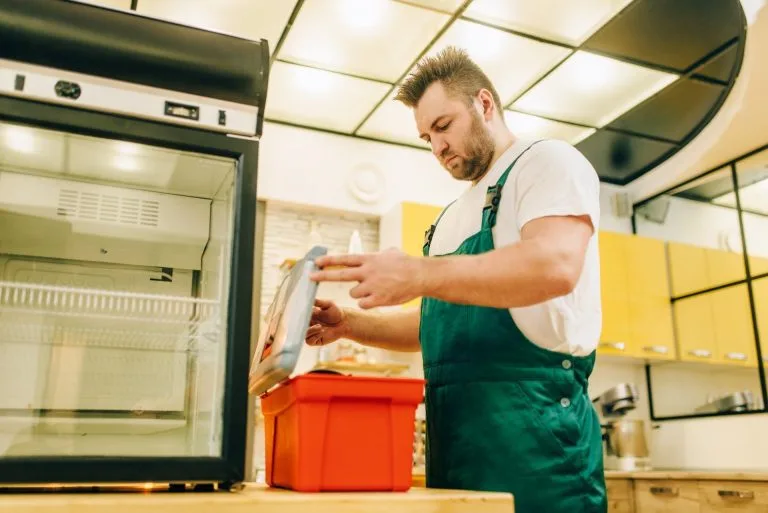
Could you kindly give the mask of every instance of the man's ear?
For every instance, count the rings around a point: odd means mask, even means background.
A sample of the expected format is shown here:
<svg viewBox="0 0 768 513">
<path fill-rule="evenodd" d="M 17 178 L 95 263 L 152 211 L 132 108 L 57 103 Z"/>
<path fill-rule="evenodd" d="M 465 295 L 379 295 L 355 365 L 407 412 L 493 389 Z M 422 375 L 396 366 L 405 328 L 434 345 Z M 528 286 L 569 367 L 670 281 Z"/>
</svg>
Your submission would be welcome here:
<svg viewBox="0 0 768 513">
<path fill-rule="evenodd" d="M 482 117 L 487 121 L 491 120 L 495 109 L 495 104 L 492 93 L 488 89 L 482 88 L 478 93 L 478 99 L 480 103 Z"/>
</svg>

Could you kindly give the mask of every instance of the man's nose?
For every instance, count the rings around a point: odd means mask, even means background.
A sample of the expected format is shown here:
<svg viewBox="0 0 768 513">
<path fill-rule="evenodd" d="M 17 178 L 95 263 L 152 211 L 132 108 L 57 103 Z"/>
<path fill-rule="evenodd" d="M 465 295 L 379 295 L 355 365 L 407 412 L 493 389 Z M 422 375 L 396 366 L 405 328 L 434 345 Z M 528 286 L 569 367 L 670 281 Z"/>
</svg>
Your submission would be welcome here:
<svg viewBox="0 0 768 513">
<path fill-rule="evenodd" d="M 447 144 L 445 142 L 442 138 L 434 138 L 431 140 L 432 144 L 432 151 L 435 156 L 439 158 L 441 157 L 447 148 Z"/>
</svg>

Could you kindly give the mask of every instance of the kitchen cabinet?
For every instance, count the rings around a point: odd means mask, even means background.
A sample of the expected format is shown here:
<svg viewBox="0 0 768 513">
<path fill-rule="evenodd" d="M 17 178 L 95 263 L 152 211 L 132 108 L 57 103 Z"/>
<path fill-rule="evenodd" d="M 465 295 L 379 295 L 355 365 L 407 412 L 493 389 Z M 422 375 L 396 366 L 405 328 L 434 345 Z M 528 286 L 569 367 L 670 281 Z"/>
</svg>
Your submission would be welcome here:
<svg viewBox="0 0 768 513">
<path fill-rule="evenodd" d="M 634 235 L 611 232 L 601 232 L 598 238 L 601 264 L 601 291 L 603 315 L 603 327 L 599 349 L 600 354 L 611 354 L 654 359 L 672 359 L 676 357 L 670 300 L 666 256 L 663 241 Z"/>
<path fill-rule="evenodd" d="M 752 282 L 754 296 L 758 330 L 760 340 L 763 362 L 768 363 L 768 277 L 764 277 L 756 280 Z"/>
<path fill-rule="evenodd" d="M 680 480 L 670 481 L 639 480 L 634 483 L 636 513 L 700 513 L 698 482 Z"/>
<path fill-rule="evenodd" d="M 670 273 L 671 291 L 672 296 L 676 297 L 699 291 L 708 288 L 709 281 L 707 267 L 707 259 L 705 248 L 688 244 L 673 242 L 667 242 L 667 249 Z"/>
<path fill-rule="evenodd" d="M 401 202 L 381 217 L 379 229 L 379 247 L 383 250 L 394 247 L 399 249 L 405 253 L 414 256 L 421 256 L 423 252 L 423 246 L 425 239 L 425 233 L 435 221 L 442 211 L 443 207 L 410 202 Z M 406 308 L 417 306 L 421 303 L 418 297 L 402 306 Z"/>
<path fill-rule="evenodd" d="M 752 276 L 756 276 L 766 274 L 768 274 L 768 258 L 764 257 L 751 256 L 749 257 L 750 267 L 750 272 Z"/>
<path fill-rule="evenodd" d="M 675 317 L 677 328 L 677 337 L 681 361 L 702 361 L 741 366 L 754 366 L 756 362 L 755 342 L 746 283 L 677 300 L 674 304 Z"/>
<path fill-rule="evenodd" d="M 635 513 L 634 503 L 633 482 L 629 479 L 606 479 L 606 490 L 608 502 L 607 513 Z"/>
<path fill-rule="evenodd" d="M 707 248 L 694 245 L 676 242 L 667 242 L 667 250 L 670 270 L 671 292 L 672 296 L 676 297 L 685 295 L 730 283 L 737 282 L 746 278 L 746 273 L 743 254 L 712 248 Z"/>
<path fill-rule="evenodd" d="M 608 513 L 623 513 L 628 511 L 634 513 L 722 513 L 726 512 L 753 513 L 768 511 L 768 482 L 762 481 L 732 479 L 718 480 L 705 476 L 697 480 L 693 473 L 685 478 L 676 479 L 632 478 L 606 478 L 608 502 Z"/>
<path fill-rule="evenodd" d="M 676 331 L 680 361 L 712 361 L 716 353 L 714 323 L 711 298 L 707 294 L 703 294 L 682 299 L 673 303 L 673 308 L 677 330 Z"/>
<path fill-rule="evenodd" d="M 715 333 L 716 354 L 714 360 L 719 363 L 747 366 L 756 366 L 756 355 L 754 334 L 747 285 L 742 284 L 711 292 L 711 296 Z"/>
</svg>

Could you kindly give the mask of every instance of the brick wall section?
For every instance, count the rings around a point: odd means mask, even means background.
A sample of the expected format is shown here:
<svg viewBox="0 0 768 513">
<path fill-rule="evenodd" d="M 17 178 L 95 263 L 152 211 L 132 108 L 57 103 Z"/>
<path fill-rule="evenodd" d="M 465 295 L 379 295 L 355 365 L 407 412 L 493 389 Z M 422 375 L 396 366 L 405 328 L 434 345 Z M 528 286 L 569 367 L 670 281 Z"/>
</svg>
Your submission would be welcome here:
<svg viewBox="0 0 768 513">
<path fill-rule="evenodd" d="M 342 253 L 347 251 L 350 238 L 355 229 L 359 231 L 363 245 L 363 250 L 367 252 L 378 250 L 379 238 L 379 219 L 357 214 L 350 214 L 311 209 L 304 207 L 269 202 L 266 206 L 266 215 L 264 233 L 263 262 L 261 301 L 262 316 L 265 314 L 273 298 L 281 276 L 279 267 L 286 258 L 299 258 L 309 249 L 312 222 L 316 222 L 316 230 L 322 238 L 321 244 L 328 247 L 330 253 Z"/>
</svg>

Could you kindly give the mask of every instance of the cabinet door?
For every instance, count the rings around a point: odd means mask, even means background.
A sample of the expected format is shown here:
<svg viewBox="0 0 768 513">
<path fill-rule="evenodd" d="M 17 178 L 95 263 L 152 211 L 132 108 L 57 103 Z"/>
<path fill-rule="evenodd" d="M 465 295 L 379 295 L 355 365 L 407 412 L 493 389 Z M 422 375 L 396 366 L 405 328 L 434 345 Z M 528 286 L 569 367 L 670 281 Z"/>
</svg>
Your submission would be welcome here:
<svg viewBox="0 0 768 513">
<path fill-rule="evenodd" d="M 402 223 L 401 227 L 402 239 L 402 251 L 410 255 L 419 256 L 423 255 L 423 245 L 426 231 L 437 218 L 442 210 L 441 208 L 433 206 L 414 203 L 402 203 Z"/>
<path fill-rule="evenodd" d="M 742 254 L 714 249 L 705 249 L 707 264 L 707 273 L 709 278 L 708 287 L 714 287 L 746 279 L 746 273 L 744 263 L 744 258 Z"/>
<path fill-rule="evenodd" d="M 768 274 L 768 258 L 763 257 L 749 256 L 750 266 L 750 271 L 752 276 L 755 276 L 764 274 Z"/>
<path fill-rule="evenodd" d="M 655 300 L 663 299 L 669 304 L 670 292 L 668 273 L 668 265 L 665 244 L 662 240 L 636 236 L 630 236 L 625 239 L 628 279 L 628 287 L 630 299 L 637 298 L 651 299 Z"/>
<path fill-rule="evenodd" d="M 768 363 L 768 277 L 756 280 L 752 283 L 755 300 L 755 307 L 761 347 L 763 362 Z"/>
<path fill-rule="evenodd" d="M 614 479 L 608 478 L 606 481 L 606 491 L 608 503 L 608 513 L 632 513 L 634 510 L 634 504 L 632 486 L 632 482 L 628 479 Z"/>
<path fill-rule="evenodd" d="M 667 481 L 637 480 L 635 484 L 635 504 L 637 513 L 700 513 L 699 494 L 697 481 L 671 480 Z"/>
<path fill-rule="evenodd" d="M 600 232 L 598 241 L 600 256 L 601 282 L 602 327 L 599 349 L 601 354 L 614 354 L 623 355 L 627 354 L 630 333 L 629 324 L 628 293 L 626 239 L 626 235 L 610 232 Z"/>
<path fill-rule="evenodd" d="M 630 350 L 634 354 L 643 358 L 666 360 L 675 359 L 677 355 L 674 336 L 674 329 L 672 317 L 672 307 L 668 298 L 654 299 L 647 299 L 641 298 L 629 300 L 630 332 Z"/>
<path fill-rule="evenodd" d="M 671 288 L 673 296 L 679 296 L 709 288 L 709 279 L 707 269 L 707 262 L 705 248 L 676 242 L 670 242 L 667 247 L 669 260 Z"/>
<path fill-rule="evenodd" d="M 673 308 L 676 326 L 679 354 L 680 360 L 691 361 L 713 361 L 716 354 L 713 314 L 710 294 L 703 294 L 679 300 L 673 303 Z"/>
<path fill-rule="evenodd" d="M 643 237 L 634 236 L 626 238 L 626 249 L 628 268 L 628 296 L 630 324 L 630 352 L 635 355 L 651 359 L 673 359 L 676 355 L 669 286 L 667 260 L 664 241 Z"/>
<path fill-rule="evenodd" d="M 717 350 L 715 361 L 736 365 L 752 366 L 756 365 L 756 356 L 754 334 L 748 292 L 746 284 L 742 284 L 711 292 L 707 294 L 711 296 L 713 314 L 715 329 L 715 343 Z"/>
</svg>

